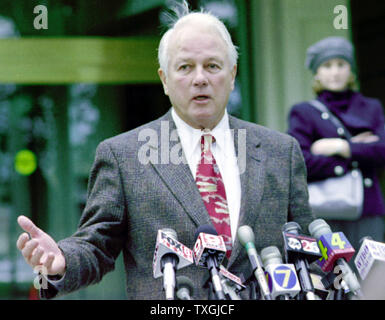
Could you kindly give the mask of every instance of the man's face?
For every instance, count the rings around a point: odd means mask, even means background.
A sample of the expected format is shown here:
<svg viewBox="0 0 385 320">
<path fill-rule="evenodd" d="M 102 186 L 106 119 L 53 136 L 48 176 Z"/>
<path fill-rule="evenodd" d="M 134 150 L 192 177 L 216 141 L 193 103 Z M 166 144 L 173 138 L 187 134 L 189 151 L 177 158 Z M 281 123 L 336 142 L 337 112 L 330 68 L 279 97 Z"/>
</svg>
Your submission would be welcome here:
<svg viewBox="0 0 385 320">
<path fill-rule="evenodd" d="M 194 128 L 214 128 L 223 117 L 230 93 L 233 89 L 236 72 L 236 66 L 231 67 L 229 62 L 227 46 L 218 32 L 212 28 L 195 25 L 184 26 L 174 32 L 170 39 L 168 51 L 169 60 L 167 77 L 161 68 L 158 72 L 164 87 L 165 94 L 169 96 L 172 105 L 181 119 Z"/>
<path fill-rule="evenodd" d="M 332 91 L 341 91 L 346 90 L 349 79 L 351 75 L 351 68 L 349 63 L 343 59 L 338 58 L 334 58 L 327 61 L 321 64 L 317 70 L 316 77 L 320 82 L 323 88 Z"/>
</svg>

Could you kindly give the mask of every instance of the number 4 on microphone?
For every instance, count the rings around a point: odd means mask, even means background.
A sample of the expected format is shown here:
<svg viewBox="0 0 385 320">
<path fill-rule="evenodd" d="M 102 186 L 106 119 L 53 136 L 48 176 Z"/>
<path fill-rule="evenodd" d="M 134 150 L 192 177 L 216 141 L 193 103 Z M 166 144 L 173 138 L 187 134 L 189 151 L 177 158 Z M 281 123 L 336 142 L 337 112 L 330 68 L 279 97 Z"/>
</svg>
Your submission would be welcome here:
<svg viewBox="0 0 385 320">
<path fill-rule="evenodd" d="M 336 232 L 323 235 L 319 238 L 318 244 L 322 255 L 318 262 L 323 271 L 328 272 L 332 270 L 335 260 L 336 261 L 340 258 L 344 258 L 347 262 L 351 259 L 355 252 L 354 248 L 351 245 L 345 236 L 342 232 Z"/>
<path fill-rule="evenodd" d="M 345 247 L 347 242 L 342 240 L 341 237 L 340 233 L 333 233 L 331 237 L 331 242 L 330 242 L 333 247 L 334 248 L 338 247 L 340 249 L 344 249 Z M 320 240 L 319 239 L 318 243 L 322 256 L 320 259 L 320 261 L 329 259 L 328 258 L 328 247 L 324 247 L 322 241 Z M 345 236 L 344 239 L 346 239 Z"/>
<path fill-rule="evenodd" d="M 333 233 L 331 239 L 331 243 L 334 247 L 338 247 L 340 249 L 345 249 L 345 246 L 347 242 L 342 240 L 341 238 L 341 234 L 343 235 L 343 238 L 346 239 L 345 237 L 342 233 Z"/>
</svg>

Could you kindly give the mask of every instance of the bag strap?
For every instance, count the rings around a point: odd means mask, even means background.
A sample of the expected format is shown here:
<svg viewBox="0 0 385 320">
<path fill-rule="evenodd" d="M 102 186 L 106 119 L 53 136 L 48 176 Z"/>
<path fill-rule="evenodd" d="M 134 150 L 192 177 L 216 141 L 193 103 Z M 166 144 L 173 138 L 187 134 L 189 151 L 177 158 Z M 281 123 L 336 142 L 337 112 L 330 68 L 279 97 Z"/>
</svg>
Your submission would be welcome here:
<svg viewBox="0 0 385 320">
<path fill-rule="evenodd" d="M 337 128 L 337 133 L 341 136 L 343 136 L 347 138 L 347 139 L 351 139 L 353 137 L 350 133 L 338 118 L 332 113 L 330 111 L 327 106 L 318 100 L 310 100 L 309 103 L 314 107 L 321 112 L 321 114 L 325 113 L 329 116 L 328 117 L 324 119 L 330 119 L 332 122 Z"/>
</svg>

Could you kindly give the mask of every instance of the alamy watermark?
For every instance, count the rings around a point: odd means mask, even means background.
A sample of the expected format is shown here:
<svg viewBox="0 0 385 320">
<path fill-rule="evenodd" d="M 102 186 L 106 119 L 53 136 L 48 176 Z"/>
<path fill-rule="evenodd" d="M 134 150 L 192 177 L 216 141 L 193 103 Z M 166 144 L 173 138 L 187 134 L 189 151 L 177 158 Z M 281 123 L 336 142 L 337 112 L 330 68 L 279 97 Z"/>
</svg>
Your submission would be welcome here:
<svg viewBox="0 0 385 320">
<path fill-rule="evenodd" d="M 333 24 L 334 28 L 337 29 L 348 29 L 348 11 L 346 6 L 344 5 L 338 5 L 334 7 L 333 13 L 336 14 L 338 14 L 334 17 Z"/>
<path fill-rule="evenodd" d="M 182 146 L 176 129 L 173 129 L 170 133 L 169 121 L 161 121 L 160 138 L 157 130 L 149 128 L 143 129 L 138 133 L 138 142 L 146 142 L 138 149 L 138 159 L 141 164 L 146 165 L 151 162 L 153 164 L 172 164 L 176 165 L 181 164 L 187 164 L 187 160 L 184 155 Z M 225 143 L 232 143 L 237 146 L 237 150 L 234 151 L 237 155 L 235 161 L 237 161 L 240 175 L 246 171 L 246 129 L 230 129 L 224 133 L 225 139 L 230 139 L 232 140 Z"/>
<path fill-rule="evenodd" d="M 333 10 L 333 13 L 336 14 L 333 21 L 333 25 L 335 29 L 348 29 L 348 11 L 346 5 L 336 5 Z M 34 7 L 33 13 L 37 15 L 34 19 L 33 25 L 36 30 L 44 29 L 48 29 L 48 8 L 44 5 L 38 5 Z"/>
<path fill-rule="evenodd" d="M 34 278 L 33 284 L 36 290 L 44 289 L 48 289 L 48 282 L 47 280 L 48 272 L 46 267 L 42 265 L 39 265 L 34 267 L 33 272 L 38 275 Z"/>
<path fill-rule="evenodd" d="M 48 29 L 48 10 L 46 6 L 44 5 L 38 5 L 34 7 L 33 13 L 38 15 L 34 18 L 33 24 L 34 28 L 38 30 L 43 29 Z"/>
</svg>

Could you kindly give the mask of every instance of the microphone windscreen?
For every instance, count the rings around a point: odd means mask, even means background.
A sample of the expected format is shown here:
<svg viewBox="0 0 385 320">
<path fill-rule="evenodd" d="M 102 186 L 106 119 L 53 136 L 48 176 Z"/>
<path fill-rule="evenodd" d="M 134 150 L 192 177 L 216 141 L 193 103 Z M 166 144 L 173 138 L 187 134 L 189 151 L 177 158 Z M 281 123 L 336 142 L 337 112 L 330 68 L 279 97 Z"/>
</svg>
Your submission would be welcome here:
<svg viewBox="0 0 385 320">
<path fill-rule="evenodd" d="M 254 243 L 254 235 L 253 231 L 250 226 L 246 225 L 239 227 L 238 230 L 237 235 L 240 242 L 243 246 L 248 243 Z"/>
<path fill-rule="evenodd" d="M 314 238 L 318 239 L 323 235 L 332 233 L 332 232 L 329 225 L 327 224 L 325 220 L 321 219 L 316 219 L 309 224 L 308 228 L 309 232 Z"/>
<path fill-rule="evenodd" d="M 182 288 L 187 288 L 190 293 L 190 297 L 194 295 L 194 285 L 191 279 L 186 276 L 181 275 L 176 277 L 176 289 L 178 290 Z"/>
<path fill-rule="evenodd" d="M 213 235 L 218 235 L 217 231 L 215 229 L 212 225 L 208 224 L 206 224 L 198 227 L 195 233 L 194 237 L 195 241 L 196 241 L 200 233 L 212 234 Z"/>
<path fill-rule="evenodd" d="M 262 262 L 265 267 L 270 264 L 281 264 L 283 263 L 280 251 L 279 250 L 276 246 L 270 246 L 261 250 L 261 258 Z"/>
<path fill-rule="evenodd" d="M 362 237 L 359 241 L 360 246 L 362 246 L 362 245 L 365 240 L 372 240 L 374 239 L 370 236 L 366 236 Z"/>
<path fill-rule="evenodd" d="M 300 230 L 301 232 L 301 228 L 299 224 L 293 221 L 285 223 L 282 229 L 283 232 L 285 232 L 297 234 L 298 234 Z"/>
</svg>

